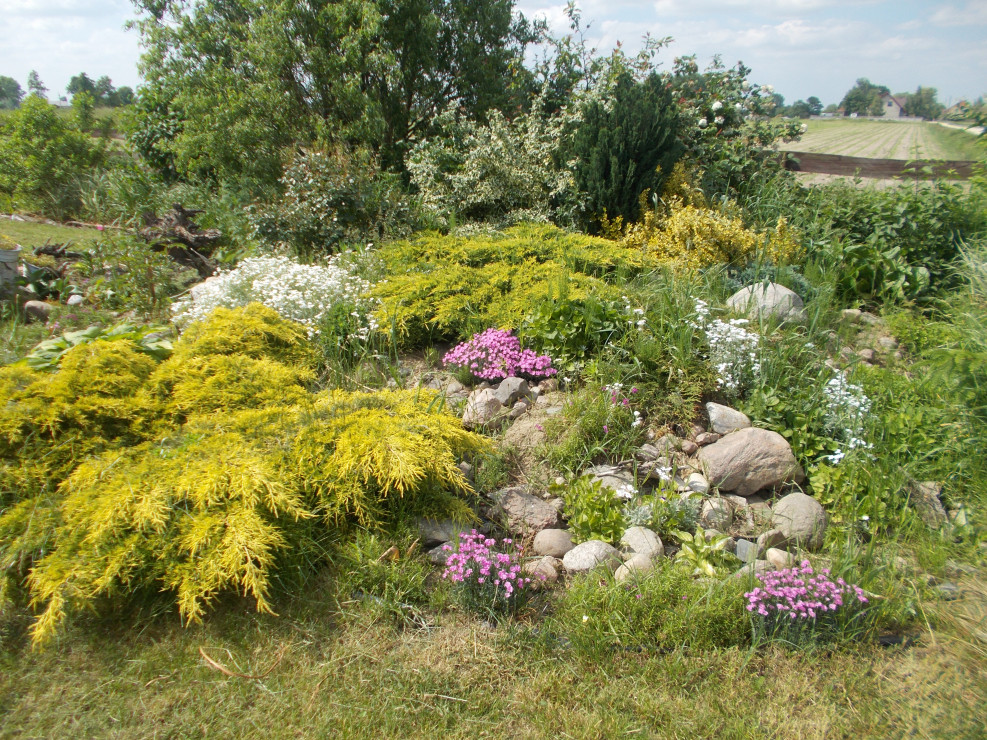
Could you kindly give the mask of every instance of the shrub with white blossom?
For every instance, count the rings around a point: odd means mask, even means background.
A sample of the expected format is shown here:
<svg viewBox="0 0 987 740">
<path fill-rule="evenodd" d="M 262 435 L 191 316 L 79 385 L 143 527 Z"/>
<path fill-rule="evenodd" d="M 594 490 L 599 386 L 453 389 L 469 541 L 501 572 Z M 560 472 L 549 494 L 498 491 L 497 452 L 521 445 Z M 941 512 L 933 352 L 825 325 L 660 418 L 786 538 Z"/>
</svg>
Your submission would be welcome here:
<svg viewBox="0 0 987 740">
<path fill-rule="evenodd" d="M 323 266 L 300 264 L 286 257 L 262 257 L 245 259 L 233 270 L 220 273 L 193 287 L 188 297 L 173 304 L 173 320 L 180 326 L 203 320 L 217 307 L 237 308 L 256 301 L 276 310 L 283 317 L 305 325 L 311 338 L 317 337 L 327 323 L 331 322 L 337 334 L 343 324 L 344 339 L 366 340 L 378 326 L 371 315 L 377 304 L 376 300 L 364 296 L 373 285 L 353 273 L 343 262 L 343 257 L 335 256 Z"/>
</svg>

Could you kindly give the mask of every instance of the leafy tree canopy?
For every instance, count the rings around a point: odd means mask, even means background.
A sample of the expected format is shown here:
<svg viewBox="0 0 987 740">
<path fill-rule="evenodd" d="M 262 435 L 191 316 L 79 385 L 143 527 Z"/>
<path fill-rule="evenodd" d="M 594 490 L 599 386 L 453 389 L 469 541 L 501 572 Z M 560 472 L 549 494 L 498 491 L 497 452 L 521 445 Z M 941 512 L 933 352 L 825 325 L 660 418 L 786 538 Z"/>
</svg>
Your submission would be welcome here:
<svg viewBox="0 0 987 740">
<path fill-rule="evenodd" d="M 47 99 L 47 95 L 48 89 L 41 80 L 36 70 L 31 70 L 28 77 L 28 87 L 31 93 L 43 99 Z"/>
<path fill-rule="evenodd" d="M 874 85 L 866 78 L 861 78 L 856 81 L 855 86 L 848 91 L 841 102 L 841 106 L 847 115 L 854 113 L 861 115 L 882 115 L 883 111 L 881 103 L 881 96 L 890 94 L 889 88 L 879 85 Z"/>
<path fill-rule="evenodd" d="M 0 109 L 12 109 L 18 107 L 23 97 L 23 92 L 18 82 L 12 78 L 6 76 L 0 75 Z"/>
<path fill-rule="evenodd" d="M 932 87 L 925 87 L 919 86 L 914 94 L 910 94 L 906 95 L 906 105 L 907 111 L 910 116 L 915 116 L 930 120 L 938 118 L 944 110 L 944 106 L 937 101 L 937 89 Z"/>
<path fill-rule="evenodd" d="M 299 141 L 327 141 L 376 148 L 385 167 L 399 168 L 411 142 L 428 134 L 435 116 L 453 102 L 477 117 L 494 107 L 508 110 L 517 100 L 514 96 L 530 76 L 522 66 L 525 45 L 535 39 L 527 22 L 513 13 L 513 0 L 313 0 L 304 4 L 286 0 L 136 0 L 144 15 L 137 22 L 146 50 L 140 67 L 148 83 L 140 92 L 154 103 L 138 107 L 137 125 L 160 131 L 163 120 L 172 131 L 154 141 L 157 154 L 170 154 L 178 174 L 237 178 L 247 184 L 271 185 L 280 173 L 284 150 Z"/>
</svg>

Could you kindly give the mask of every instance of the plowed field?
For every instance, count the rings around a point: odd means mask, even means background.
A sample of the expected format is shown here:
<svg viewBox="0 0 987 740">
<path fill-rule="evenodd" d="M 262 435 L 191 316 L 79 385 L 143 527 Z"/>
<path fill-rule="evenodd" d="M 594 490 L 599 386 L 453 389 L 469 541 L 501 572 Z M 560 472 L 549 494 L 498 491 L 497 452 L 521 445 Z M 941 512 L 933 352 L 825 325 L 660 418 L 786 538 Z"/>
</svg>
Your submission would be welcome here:
<svg viewBox="0 0 987 740">
<path fill-rule="evenodd" d="M 902 160 L 923 159 L 967 160 L 979 158 L 976 137 L 963 131 L 947 129 L 936 124 L 924 122 L 902 122 L 841 119 L 837 120 L 814 120 L 809 122 L 809 129 L 799 142 L 784 144 L 782 148 L 789 151 L 834 154 L 881 159 L 898 159 Z"/>
</svg>

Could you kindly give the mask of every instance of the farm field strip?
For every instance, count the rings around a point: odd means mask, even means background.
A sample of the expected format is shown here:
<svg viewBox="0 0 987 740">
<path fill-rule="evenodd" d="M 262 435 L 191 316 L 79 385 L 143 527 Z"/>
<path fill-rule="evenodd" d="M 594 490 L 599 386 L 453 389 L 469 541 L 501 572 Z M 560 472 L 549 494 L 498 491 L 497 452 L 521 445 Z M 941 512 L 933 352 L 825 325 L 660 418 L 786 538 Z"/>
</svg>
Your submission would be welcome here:
<svg viewBox="0 0 987 740">
<path fill-rule="evenodd" d="M 892 122 L 845 120 L 810 121 L 808 133 L 803 136 L 801 141 L 790 143 L 784 147 L 789 151 L 864 157 L 868 158 L 909 160 L 916 159 L 950 159 L 963 160 L 976 158 L 981 155 L 975 141 L 959 138 L 970 134 L 948 130 L 931 123 L 919 122 Z"/>
</svg>

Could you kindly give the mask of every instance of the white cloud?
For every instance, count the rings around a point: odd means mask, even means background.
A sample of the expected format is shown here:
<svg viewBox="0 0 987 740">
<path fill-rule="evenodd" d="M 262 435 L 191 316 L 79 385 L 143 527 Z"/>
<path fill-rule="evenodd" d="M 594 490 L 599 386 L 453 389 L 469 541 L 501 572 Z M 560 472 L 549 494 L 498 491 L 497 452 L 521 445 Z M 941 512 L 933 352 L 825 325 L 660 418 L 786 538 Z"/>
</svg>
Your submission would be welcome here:
<svg viewBox="0 0 987 740">
<path fill-rule="evenodd" d="M 935 25 L 946 27 L 980 25 L 987 25 L 987 3 L 981 0 L 974 2 L 968 2 L 962 7 L 950 4 L 942 7 L 931 16 L 931 20 Z"/>
</svg>

